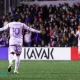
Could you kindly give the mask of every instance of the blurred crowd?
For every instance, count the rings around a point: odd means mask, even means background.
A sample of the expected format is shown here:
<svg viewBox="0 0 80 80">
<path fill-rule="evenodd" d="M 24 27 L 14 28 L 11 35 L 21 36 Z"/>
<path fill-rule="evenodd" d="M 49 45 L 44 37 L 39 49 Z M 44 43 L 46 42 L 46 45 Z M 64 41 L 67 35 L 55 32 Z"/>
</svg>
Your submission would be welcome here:
<svg viewBox="0 0 80 80">
<path fill-rule="evenodd" d="M 23 1 L 59 1 L 57 0 L 20 0 Z"/>
<path fill-rule="evenodd" d="M 76 47 L 77 45 L 77 37 L 74 36 L 75 33 L 76 35 L 77 28 L 80 24 L 80 3 L 75 4 L 75 2 L 71 8 L 67 3 L 63 3 L 65 4 L 59 4 L 59 6 L 53 5 L 55 6 L 51 5 L 49 7 L 46 5 L 40 6 L 35 4 L 33 5 L 22 5 L 18 7 L 14 8 L 13 9 L 11 13 L 8 13 L 1 18 L 0 21 L 0 27 L 1 27 L 12 21 L 12 15 L 17 14 L 21 15 L 20 16 L 20 17 L 19 21 L 24 23 L 30 27 L 31 27 L 38 30 L 44 30 L 44 33 L 42 34 L 33 33 L 29 31 L 25 31 L 24 29 L 23 33 L 24 31 L 24 41 L 23 46 L 32 47 L 48 47 L 46 46 L 51 47 Z M 8 43 L 9 36 L 8 35 L 8 31 L 4 31 L 6 32 L 0 32 L 0 44 L 4 46 L 6 45 L 7 47 Z"/>
</svg>

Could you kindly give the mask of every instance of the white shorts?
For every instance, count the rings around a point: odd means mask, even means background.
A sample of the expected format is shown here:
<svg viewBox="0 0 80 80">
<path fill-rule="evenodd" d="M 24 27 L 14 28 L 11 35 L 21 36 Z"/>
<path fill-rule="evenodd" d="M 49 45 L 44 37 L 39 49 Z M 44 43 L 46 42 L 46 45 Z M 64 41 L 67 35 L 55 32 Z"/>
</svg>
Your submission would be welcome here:
<svg viewBox="0 0 80 80">
<path fill-rule="evenodd" d="M 15 54 L 21 54 L 22 50 L 22 46 L 18 45 L 10 45 L 9 48 L 9 53 L 13 53 L 12 52 Z"/>
</svg>

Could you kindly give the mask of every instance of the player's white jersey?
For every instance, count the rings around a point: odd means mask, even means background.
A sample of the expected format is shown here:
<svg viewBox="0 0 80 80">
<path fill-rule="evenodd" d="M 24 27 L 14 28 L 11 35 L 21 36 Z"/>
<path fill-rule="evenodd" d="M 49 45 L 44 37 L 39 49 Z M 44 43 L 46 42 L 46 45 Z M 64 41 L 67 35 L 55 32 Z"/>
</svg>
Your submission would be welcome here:
<svg viewBox="0 0 80 80">
<path fill-rule="evenodd" d="M 0 28 L 0 32 L 1 31 L 8 29 L 9 29 L 10 38 L 9 43 L 9 45 L 22 45 L 23 43 L 23 29 L 28 30 L 33 32 L 40 33 L 40 31 L 33 29 L 29 27 L 23 23 L 19 22 L 11 22 L 9 23 L 5 26 L 2 28 Z"/>
<path fill-rule="evenodd" d="M 78 46 L 80 46 L 80 31 L 79 29 L 76 33 L 76 34 L 78 37 Z"/>
</svg>

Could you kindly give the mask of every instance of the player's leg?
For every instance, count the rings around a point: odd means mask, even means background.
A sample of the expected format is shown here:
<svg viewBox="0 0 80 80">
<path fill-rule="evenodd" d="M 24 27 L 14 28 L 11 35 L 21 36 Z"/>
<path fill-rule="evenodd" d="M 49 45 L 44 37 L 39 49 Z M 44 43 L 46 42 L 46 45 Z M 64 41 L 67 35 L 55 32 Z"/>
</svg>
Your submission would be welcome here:
<svg viewBox="0 0 80 80">
<path fill-rule="evenodd" d="M 15 50 L 14 52 L 14 47 L 13 46 L 9 46 L 9 63 L 8 72 L 10 72 L 13 64 L 14 56 Z"/>
<path fill-rule="evenodd" d="M 13 57 L 14 55 L 15 54 L 11 53 L 9 55 L 9 63 L 8 72 L 10 72 L 13 64 Z"/>
<path fill-rule="evenodd" d="M 20 55 L 22 51 L 22 46 L 17 46 L 16 50 L 17 48 L 16 52 L 15 65 L 14 73 L 19 73 L 18 70 L 20 62 Z"/>
<path fill-rule="evenodd" d="M 78 46 L 78 54 L 80 57 L 80 46 Z"/>
<path fill-rule="evenodd" d="M 20 54 L 16 54 L 15 62 L 15 66 L 14 73 L 19 73 L 18 70 L 20 62 Z"/>
<path fill-rule="evenodd" d="M 80 42 L 78 42 L 78 54 L 80 57 Z"/>
</svg>

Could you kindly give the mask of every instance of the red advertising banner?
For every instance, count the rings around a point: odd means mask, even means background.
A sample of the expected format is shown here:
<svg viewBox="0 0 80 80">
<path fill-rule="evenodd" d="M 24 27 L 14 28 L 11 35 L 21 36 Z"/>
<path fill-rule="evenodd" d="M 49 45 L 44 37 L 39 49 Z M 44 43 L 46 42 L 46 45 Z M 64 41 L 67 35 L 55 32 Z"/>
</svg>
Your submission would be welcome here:
<svg viewBox="0 0 80 80">
<path fill-rule="evenodd" d="M 74 47 L 72 48 L 71 49 L 71 60 L 80 60 L 80 55 L 78 55 L 78 48 Z"/>
</svg>

